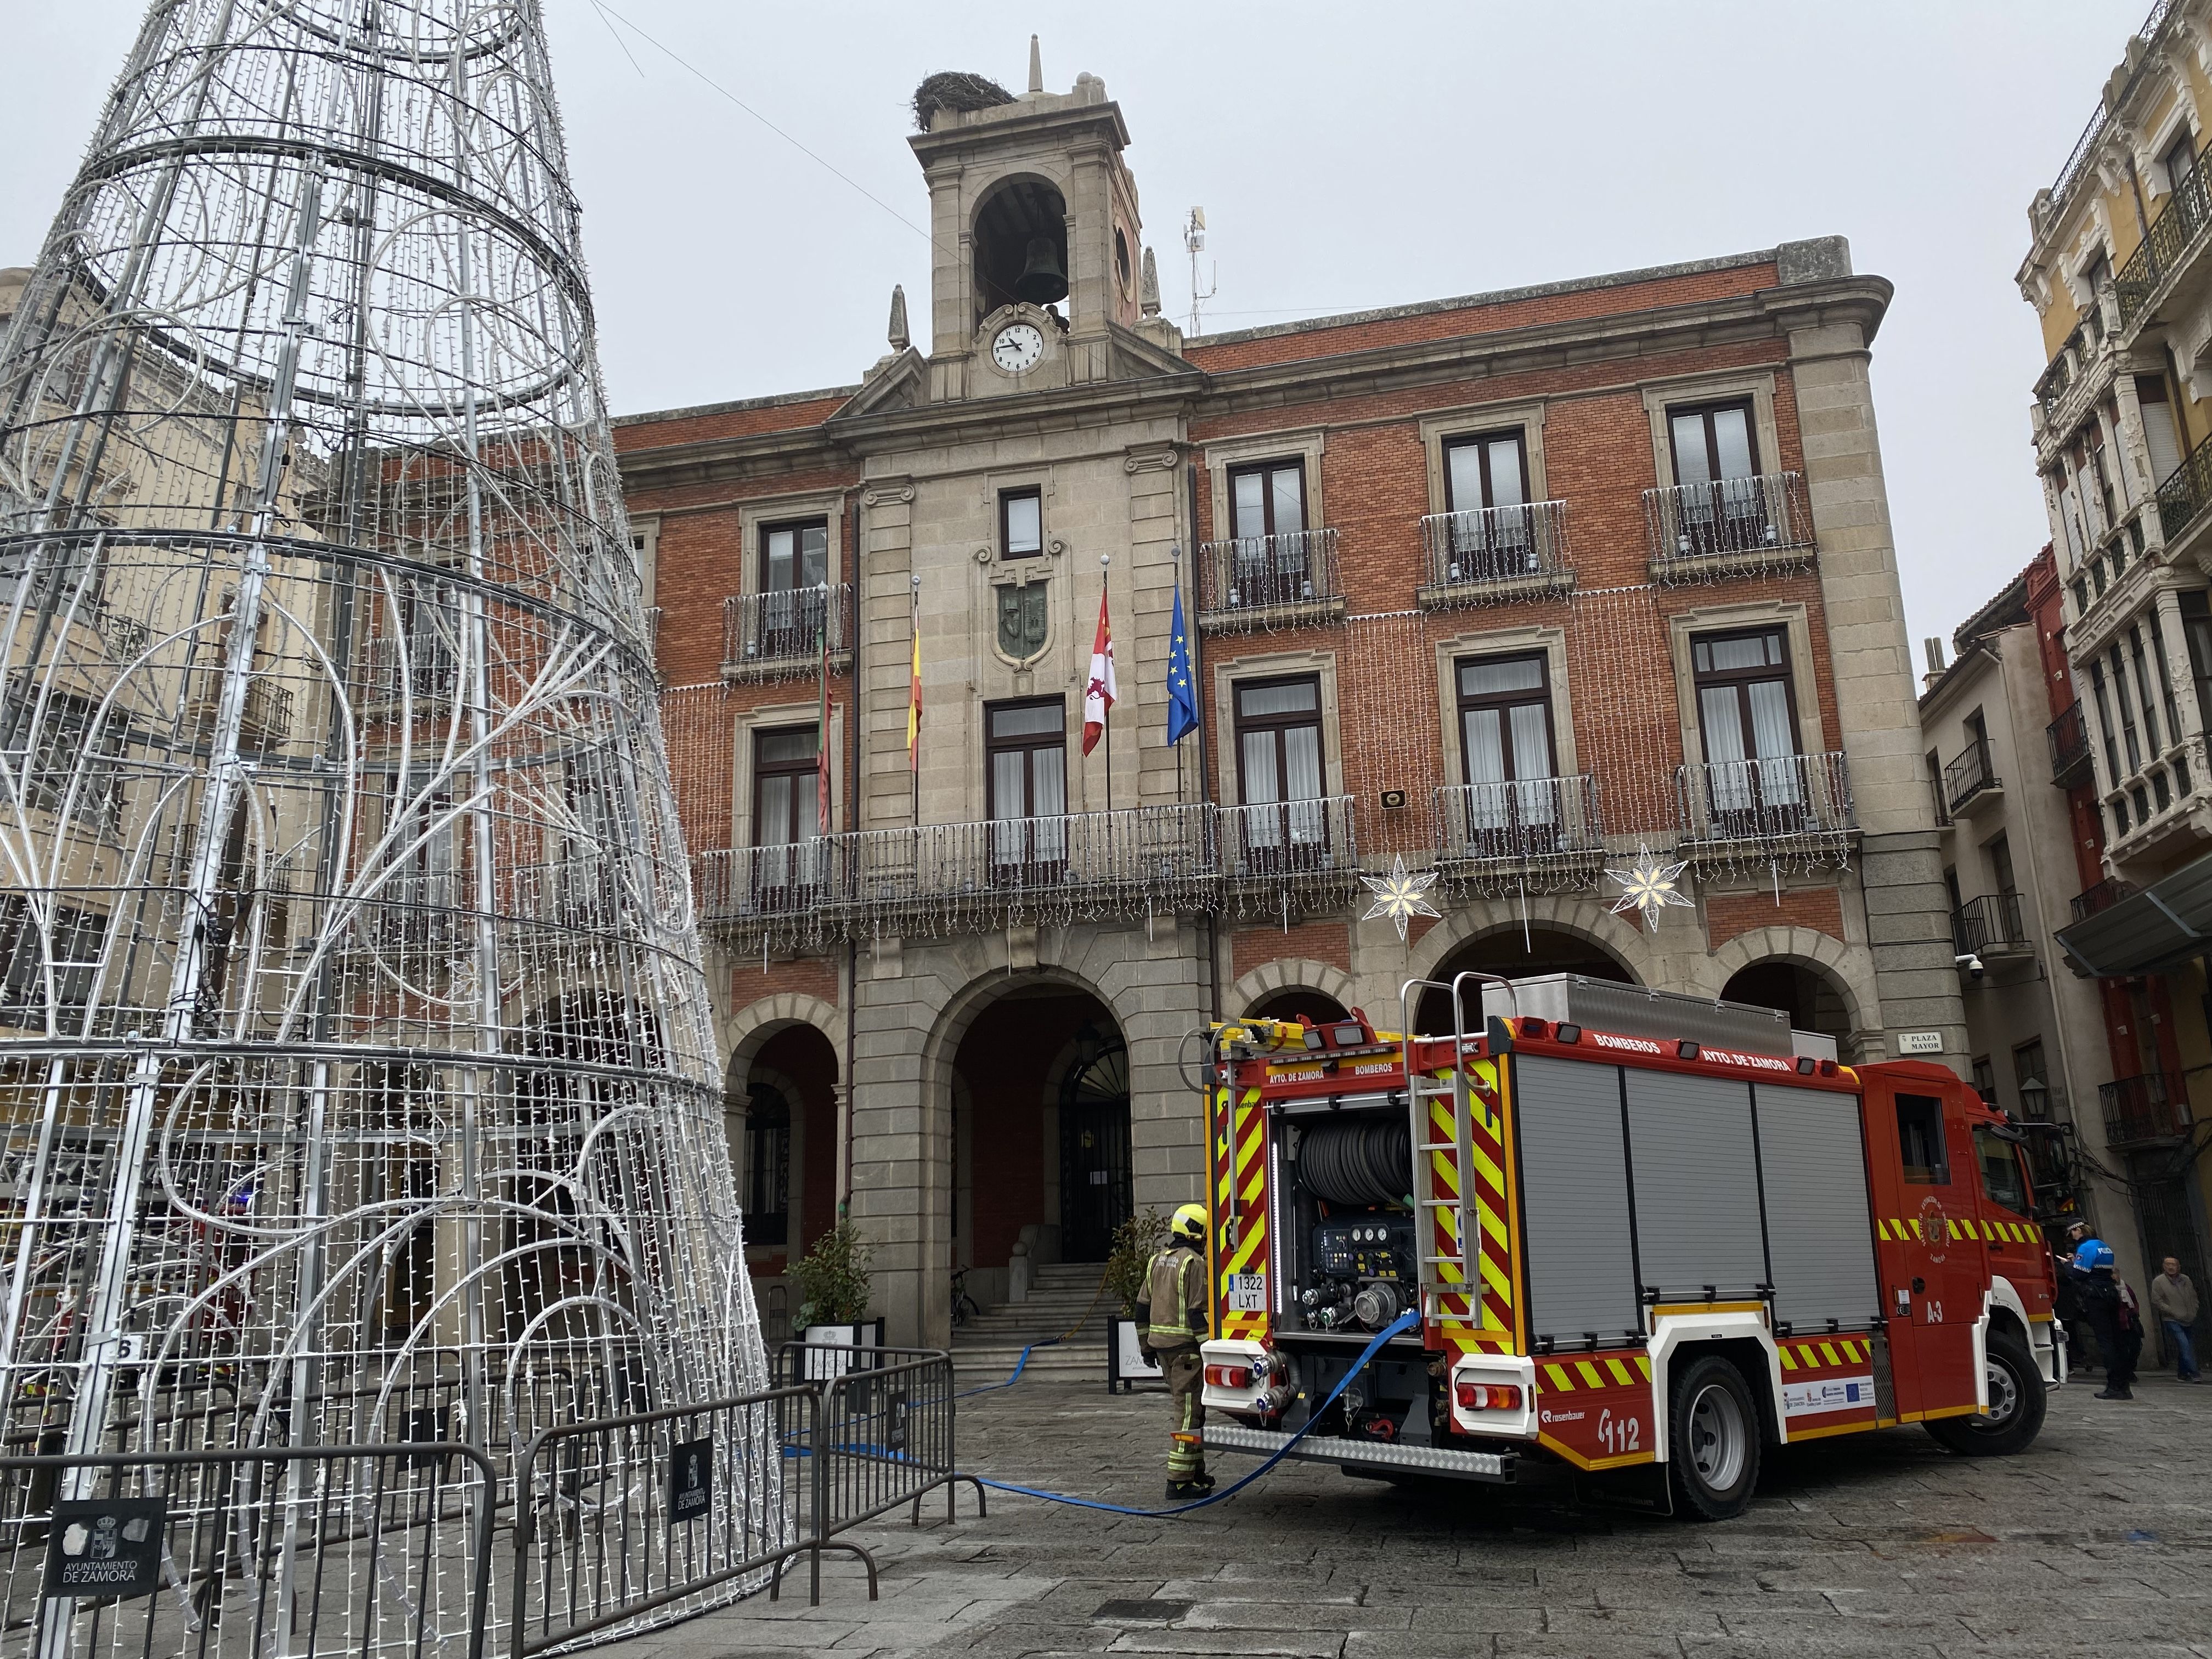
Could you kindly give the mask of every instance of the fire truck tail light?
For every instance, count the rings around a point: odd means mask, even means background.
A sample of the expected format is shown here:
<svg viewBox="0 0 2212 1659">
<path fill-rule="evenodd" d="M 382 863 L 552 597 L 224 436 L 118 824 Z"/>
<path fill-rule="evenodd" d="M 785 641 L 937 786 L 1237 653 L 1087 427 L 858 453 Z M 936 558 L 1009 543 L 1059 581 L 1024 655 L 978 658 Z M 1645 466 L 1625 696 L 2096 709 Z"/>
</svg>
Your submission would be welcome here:
<svg viewBox="0 0 2212 1659">
<path fill-rule="evenodd" d="M 1469 1411 L 1501 1410 L 1519 1410 L 1522 1403 L 1522 1393 L 1519 1385 L 1480 1383 L 1461 1380 L 1455 1386 L 1457 1404 L 1461 1409 Z"/>
<path fill-rule="evenodd" d="M 1232 1389 L 1242 1389 L 1250 1387 L 1253 1380 L 1253 1370 L 1249 1366 L 1239 1364 L 1210 1364 L 1206 1367 L 1206 1382 L 1211 1386 Z"/>
</svg>

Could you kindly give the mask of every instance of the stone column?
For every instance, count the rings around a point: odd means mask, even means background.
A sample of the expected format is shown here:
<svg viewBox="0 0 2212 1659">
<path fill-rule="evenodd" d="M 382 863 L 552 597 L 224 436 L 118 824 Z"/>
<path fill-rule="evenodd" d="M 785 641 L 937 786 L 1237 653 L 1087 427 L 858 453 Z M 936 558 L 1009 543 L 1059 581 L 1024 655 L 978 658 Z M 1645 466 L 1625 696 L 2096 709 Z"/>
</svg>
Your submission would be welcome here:
<svg viewBox="0 0 2212 1659">
<path fill-rule="evenodd" d="M 1966 1075 L 1967 1040 L 1932 805 L 1925 779 L 1914 678 L 1887 507 L 1862 325 L 1842 306 L 1815 313 L 1788 335 L 1838 717 L 1862 837 L 1861 876 L 1885 1033 L 1929 1030 L 1942 1032 L 1947 1063 Z M 1790 285 L 1831 283 L 1850 276 L 1848 248 L 1840 238 L 1784 246 L 1778 258 L 1785 303 Z"/>
</svg>

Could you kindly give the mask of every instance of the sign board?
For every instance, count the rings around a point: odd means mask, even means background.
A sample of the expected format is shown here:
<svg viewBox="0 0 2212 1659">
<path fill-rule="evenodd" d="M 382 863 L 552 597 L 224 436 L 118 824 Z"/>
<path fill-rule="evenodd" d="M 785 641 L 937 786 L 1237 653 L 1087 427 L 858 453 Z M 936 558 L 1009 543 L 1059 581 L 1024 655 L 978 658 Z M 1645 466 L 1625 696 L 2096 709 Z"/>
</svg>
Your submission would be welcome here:
<svg viewBox="0 0 2212 1659">
<path fill-rule="evenodd" d="M 672 1448 L 668 1506 L 671 1522 L 685 1522 L 708 1516 L 711 1507 L 713 1444 L 711 1437 L 674 1444 Z"/>
<path fill-rule="evenodd" d="M 908 1449 L 908 1394 L 903 1386 L 886 1390 L 881 1411 L 883 1442 L 884 1448 L 892 1454 L 903 1455 Z"/>
<path fill-rule="evenodd" d="M 1936 1031 L 1900 1032 L 1899 1038 L 1899 1053 L 1908 1055 L 1935 1054 L 1943 1052 L 1943 1040 L 1941 1032 Z"/>
<path fill-rule="evenodd" d="M 80 1596 L 129 1598 L 150 1595 L 159 1588 L 164 1551 L 166 1498 L 141 1497 L 58 1501 L 54 1505 L 42 1594 L 48 1598 Z"/>
<path fill-rule="evenodd" d="M 1138 1346 L 1139 1328 L 1133 1321 L 1116 1315 L 1109 1322 L 1113 1350 L 1109 1377 L 1109 1392 L 1115 1382 L 1127 1385 L 1136 1380 L 1164 1379 L 1164 1370 L 1157 1364 L 1144 1358 Z"/>
</svg>

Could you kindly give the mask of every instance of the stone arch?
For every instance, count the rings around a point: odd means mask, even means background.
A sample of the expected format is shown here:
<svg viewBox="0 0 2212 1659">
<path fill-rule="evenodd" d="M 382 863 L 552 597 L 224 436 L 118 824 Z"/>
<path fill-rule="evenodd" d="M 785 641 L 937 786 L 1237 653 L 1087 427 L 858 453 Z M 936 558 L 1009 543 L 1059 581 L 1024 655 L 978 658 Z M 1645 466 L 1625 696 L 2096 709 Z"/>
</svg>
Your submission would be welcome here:
<svg viewBox="0 0 2212 1659">
<path fill-rule="evenodd" d="M 1285 957 L 1267 962 L 1245 973 L 1230 990 L 1224 1011 L 1229 1018 L 1241 1017 L 1262 1000 L 1285 992 L 1309 992 L 1330 999 L 1349 1012 L 1359 1000 L 1352 975 L 1340 968 L 1310 959 Z"/>
<path fill-rule="evenodd" d="M 1700 976 L 1699 992 L 1719 998 L 1729 983 L 1744 969 L 1772 963 L 1802 969 L 1826 984 L 1842 1000 L 1849 1034 L 1843 1039 L 1844 1059 L 1879 1059 L 1883 1052 L 1880 998 L 1868 956 L 1829 934 L 1798 927 L 1778 925 L 1749 930 L 1726 941 L 1706 957 Z"/>
<path fill-rule="evenodd" d="M 811 995 L 787 993 L 762 999 L 732 1014 L 724 1025 L 727 1058 L 724 1073 L 726 1090 L 731 1079 L 742 1077 L 762 1047 L 777 1030 L 793 1024 L 810 1024 L 822 1034 L 837 1056 L 842 1074 L 844 1064 L 844 1021 L 837 1006 Z"/>
<path fill-rule="evenodd" d="M 1571 894 L 1530 897 L 1525 903 L 1529 928 L 1567 935 L 1588 945 L 1613 961 L 1634 984 L 1651 983 L 1655 952 L 1644 929 L 1612 913 L 1607 905 L 1594 898 Z M 1516 908 L 1500 915 L 1501 906 L 1455 909 L 1413 945 L 1408 977 L 1437 978 L 1441 966 L 1467 946 L 1498 935 L 1519 933 L 1523 926 Z"/>
</svg>

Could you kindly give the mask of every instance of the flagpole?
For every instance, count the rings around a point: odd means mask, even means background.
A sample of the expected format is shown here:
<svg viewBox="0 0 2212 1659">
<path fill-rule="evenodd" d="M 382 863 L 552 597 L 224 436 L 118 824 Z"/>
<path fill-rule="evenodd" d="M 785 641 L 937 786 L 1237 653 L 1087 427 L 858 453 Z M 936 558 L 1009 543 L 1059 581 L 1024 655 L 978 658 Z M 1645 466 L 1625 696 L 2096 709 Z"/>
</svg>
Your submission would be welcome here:
<svg viewBox="0 0 2212 1659">
<path fill-rule="evenodd" d="M 1109 706 L 1103 722 L 1104 729 L 1103 732 L 1106 769 L 1105 808 L 1109 815 L 1113 810 L 1113 787 L 1111 720 Z M 1099 556 L 1102 574 L 1102 607 L 1105 603 L 1108 571 L 1110 555 L 1103 551 Z"/>
<path fill-rule="evenodd" d="M 919 754 L 920 718 L 915 708 L 917 702 L 920 647 L 919 592 L 921 583 L 919 572 L 911 574 L 911 617 L 914 638 L 911 648 L 912 681 L 910 684 L 910 702 L 909 762 L 912 821 L 917 830 L 920 826 L 919 796 Z"/>
</svg>

